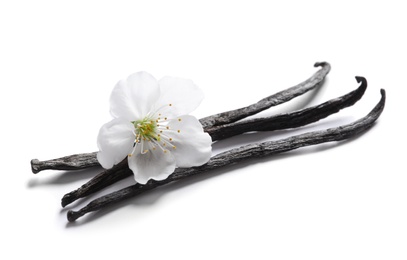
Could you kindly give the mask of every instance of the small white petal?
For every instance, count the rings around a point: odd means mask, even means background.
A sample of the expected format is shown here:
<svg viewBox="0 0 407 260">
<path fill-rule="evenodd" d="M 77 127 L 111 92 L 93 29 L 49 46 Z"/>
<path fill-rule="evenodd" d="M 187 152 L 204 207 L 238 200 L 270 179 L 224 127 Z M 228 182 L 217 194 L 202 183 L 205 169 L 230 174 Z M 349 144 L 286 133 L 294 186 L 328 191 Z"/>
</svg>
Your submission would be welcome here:
<svg viewBox="0 0 407 260">
<path fill-rule="evenodd" d="M 188 167 L 199 166 L 205 163 L 210 159 L 212 152 L 212 140 L 208 133 L 204 132 L 201 123 L 194 116 L 186 115 L 170 120 L 169 124 L 168 124 L 170 131 L 165 131 L 165 135 L 172 139 L 171 142 L 176 148 L 170 149 L 175 158 L 178 167 Z"/>
<path fill-rule="evenodd" d="M 97 158 L 102 167 L 108 169 L 112 167 L 116 164 L 122 161 L 128 154 L 131 150 L 135 139 L 133 132 L 134 126 L 127 120 L 121 118 L 117 118 L 112 120 L 101 127 L 97 138 L 98 142 L 99 151 L 97 155 Z"/>
<path fill-rule="evenodd" d="M 169 151 L 165 152 L 161 149 L 157 148 L 156 150 L 150 150 L 142 155 L 140 148 L 138 147 L 136 152 L 131 156 L 128 157 L 128 161 L 129 167 L 133 172 L 135 180 L 141 184 L 146 184 L 150 179 L 159 180 L 163 180 L 167 178 L 170 174 L 174 172 L 176 165 L 175 160 L 173 156 Z"/>
<path fill-rule="evenodd" d="M 140 72 L 130 75 L 126 80 L 122 80 L 117 83 L 112 92 L 110 99 L 110 112 L 114 118 L 122 117 L 127 119 L 130 121 L 140 119 L 149 113 L 153 106 L 157 101 L 160 95 L 160 89 L 157 81 L 153 76 L 146 72 Z"/>
<path fill-rule="evenodd" d="M 159 82 L 161 93 L 161 95 L 155 106 L 156 108 L 160 108 L 159 113 L 168 117 L 173 117 L 188 114 L 197 108 L 201 102 L 204 96 L 202 90 L 195 85 L 191 80 L 179 78 L 169 77 L 163 77 Z"/>
</svg>

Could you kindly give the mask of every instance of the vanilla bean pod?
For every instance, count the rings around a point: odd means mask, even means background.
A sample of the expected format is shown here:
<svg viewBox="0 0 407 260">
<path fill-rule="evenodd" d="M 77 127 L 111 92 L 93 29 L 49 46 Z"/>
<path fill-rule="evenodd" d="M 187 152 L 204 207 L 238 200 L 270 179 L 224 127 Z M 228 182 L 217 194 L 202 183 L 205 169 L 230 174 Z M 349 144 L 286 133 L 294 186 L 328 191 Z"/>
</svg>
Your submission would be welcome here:
<svg viewBox="0 0 407 260">
<path fill-rule="evenodd" d="M 261 100 L 256 103 L 246 107 L 221 113 L 204 118 L 200 120 L 201 124 L 205 127 L 210 126 L 215 126 L 227 124 L 235 122 L 239 120 L 255 114 L 274 106 L 284 103 L 313 89 L 319 86 L 323 81 L 325 77 L 329 72 L 331 67 L 327 62 L 318 62 L 314 64 L 314 67 L 323 67 L 312 76 L 312 77 L 301 83 L 297 85 L 272 95 Z"/>
<path fill-rule="evenodd" d="M 204 128 L 226 124 L 228 124 L 262 111 L 273 106 L 279 105 L 305 93 L 321 85 L 324 79 L 332 67 L 326 62 L 318 62 L 313 66 L 318 67 L 322 67 L 312 77 L 297 85 L 263 99 L 256 103 L 246 107 L 210 116 L 200 119 L 200 121 Z M 40 161 L 36 159 L 31 160 L 32 173 L 37 173 L 43 170 L 51 169 L 54 170 L 71 170 L 82 169 L 99 165 L 99 164 L 96 158 L 96 151 L 95 153 L 79 154 L 72 155 L 52 160 Z"/>
<path fill-rule="evenodd" d="M 212 136 L 213 141 L 227 138 L 244 133 L 255 131 L 273 131 L 300 127 L 317 121 L 338 112 L 342 109 L 353 105 L 362 97 L 367 87 L 367 80 L 363 77 L 356 77 L 357 82 L 361 84 L 359 88 L 343 96 L 328 101 L 316 106 L 307 108 L 293 112 L 278 115 L 266 118 L 259 118 L 240 121 L 236 123 L 228 124 L 219 126 L 211 127 L 205 130 Z"/>
<path fill-rule="evenodd" d="M 91 153 L 77 154 L 63 157 L 55 159 L 44 161 L 40 161 L 36 159 L 31 160 L 31 164 L 32 172 L 36 174 L 37 173 L 43 170 L 51 169 L 64 170 L 77 170 L 91 167 L 100 165 L 96 157 L 97 152 L 93 152 Z"/>
<path fill-rule="evenodd" d="M 226 125 L 205 129 L 211 136 L 213 141 L 223 139 L 246 132 L 259 131 L 271 131 L 297 127 L 305 125 L 319 120 L 337 112 L 342 109 L 351 106 L 359 100 L 363 95 L 367 87 L 367 82 L 365 78 L 361 77 L 356 77 L 357 82 L 361 83 L 360 87 L 353 91 L 343 96 L 330 100 L 319 105 L 293 112 L 265 118 L 260 118 L 242 121 Z M 132 175 L 132 171 L 128 168 L 127 159 L 125 164 L 116 165 L 112 169 L 104 171 L 97 175 L 79 188 L 64 195 L 61 201 L 62 208 L 78 199 L 85 197 L 102 189 L 120 180 Z"/>
<path fill-rule="evenodd" d="M 362 133 L 369 129 L 379 117 L 384 108 L 386 99 L 385 90 L 381 89 L 382 98 L 379 102 L 368 115 L 352 123 L 345 125 L 320 131 L 311 132 L 275 141 L 271 141 L 258 144 L 252 144 L 230 150 L 213 157 L 205 164 L 199 167 L 176 169 L 176 171 L 166 179 L 162 181 L 157 181 L 151 180 L 145 185 L 136 184 L 106 195 L 94 200 L 78 211 L 68 211 L 67 215 L 68 221 L 72 222 L 84 215 L 90 212 L 99 210 L 113 204 L 136 196 L 140 194 L 171 182 L 180 180 L 226 166 L 236 164 L 244 160 L 263 157 L 285 152 L 307 146 L 315 145 L 327 142 L 338 141 L 344 140 L 353 137 Z"/>
</svg>

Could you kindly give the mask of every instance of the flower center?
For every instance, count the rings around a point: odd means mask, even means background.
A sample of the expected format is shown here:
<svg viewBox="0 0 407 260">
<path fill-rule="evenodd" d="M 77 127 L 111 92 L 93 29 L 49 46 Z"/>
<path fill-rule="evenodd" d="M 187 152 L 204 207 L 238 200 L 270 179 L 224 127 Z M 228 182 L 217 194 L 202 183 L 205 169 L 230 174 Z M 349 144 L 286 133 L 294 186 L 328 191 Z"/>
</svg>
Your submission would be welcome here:
<svg viewBox="0 0 407 260">
<path fill-rule="evenodd" d="M 160 150 L 164 153 L 167 153 L 169 149 L 175 150 L 177 148 L 174 142 L 173 137 L 171 137 L 171 133 L 175 133 L 180 134 L 180 130 L 176 130 L 170 129 L 168 118 L 158 114 L 157 118 L 149 116 L 144 117 L 143 119 L 135 121 L 130 121 L 134 126 L 134 131 L 135 139 L 132 151 L 128 155 L 130 158 L 139 148 L 140 154 L 146 154 L 150 151 Z M 181 122 L 181 118 L 178 118 L 178 121 Z"/>
<path fill-rule="evenodd" d="M 159 137 L 156 133 L 157 125 L 156 121 L 155 121 L 148 117 L 143 118 L 145 119 L 134 121 L 132 122 L 135 128 L 136 138 L 137 139 L 142 140 L 140 139 L 149 140 L 153 139 L 158 141 Z"/>
</svg>

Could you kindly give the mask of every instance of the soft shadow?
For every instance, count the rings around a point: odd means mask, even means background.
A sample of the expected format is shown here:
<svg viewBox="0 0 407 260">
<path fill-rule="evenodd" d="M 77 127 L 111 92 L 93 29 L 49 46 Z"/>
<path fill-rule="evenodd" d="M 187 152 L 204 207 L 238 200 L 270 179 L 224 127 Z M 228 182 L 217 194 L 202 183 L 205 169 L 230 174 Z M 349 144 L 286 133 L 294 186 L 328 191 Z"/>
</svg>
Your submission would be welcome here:
<svg viewBox="0 0 407 260">
<path fill-rule="evenodd" d="M 90 168 L 81 170 L 71 171 L 64 171 L 61 173 L 54 173 L 56 172 L 50 173 L 54 175 L 51 179 L 48 175 L 46 180 L 42 179 L 37 176 L 35 176 L 27 182 L 27 188 L 33 188 L 38 186 L 59 185 L 66 184 L 81 180 L 87 180 L 93 177 L 102 171 L 103 171 L 103 168 L 99 166 L 97 166 Z M 45 171 L 37 174 L 46 175 Z"/>
</svg>

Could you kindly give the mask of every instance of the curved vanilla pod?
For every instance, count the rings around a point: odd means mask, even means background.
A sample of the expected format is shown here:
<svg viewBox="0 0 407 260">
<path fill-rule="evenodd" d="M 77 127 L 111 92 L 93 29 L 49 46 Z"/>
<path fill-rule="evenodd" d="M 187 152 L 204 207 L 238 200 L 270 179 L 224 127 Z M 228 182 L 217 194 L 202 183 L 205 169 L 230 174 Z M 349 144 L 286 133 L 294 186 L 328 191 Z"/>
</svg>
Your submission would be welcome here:
<svg viewBox="0 0 407 260">
<path fill-rule="evenodd" d="M 360 87 L 353 91 L 343 96 L 330 100 L 319 105 L 303 109 L 297 111 L 264 118 L 259 118 L 241 121 L 235 123 L 223 125 L 207 128 L 206 130 L 211 136 L 213 141 L 227 138 L 247 132 L 260 131 L 273 131 L 300 127 L 320 120 L 333 114 L 338 112 L 342 109 L 353 105 L 362 97 L 367 87 L 367 82 L 364 77 L 356 76 L 357 83 L 361 83 Z"/>
<path fill-rule="evenodd" d="M 217 114 L 204 118 L 200 120 L 201 124 L 205 127 L 213 126 L 217 126 L 232 123 L 265 110 L 271 107 L 284 103 L 309 91 L 320 86 L 331 68 L 330 64 L 326 62 L 318 62 L 314 64 L 314 67 L 323 67 L 318 71 L 311 77 L 305 81 L 297 85 L 272 95 L 261 100 L 253 104 L 246 107 Z"/>
<path fill-rule="evenodd" d="M 144 185 L 136 184 L 111 193 L 94 200 L 84 207 L 77 211 L 68 211 L 67 215 L 68 221 L 72 222 L 76 220 L 87 213 L 99 210 L 113 204 L 136 196 L 145 192 L 166 184 L 176 181 L 182 180 L 195 175 L 201 174 L 223 167 L 236 164 L 245 160 L 264 157 L 285 152 L 307 146 L 315 145 L 323 143 L 344 140 L 361 134 L 370 128 L 379 117 L 384 109 L 386 96 L 384 88 L 381 91 L 381 98 L 379 102 L 368 115 L 352 123 L 319 131 L 315 131 L 279 140 L 247 145 L 224 152 L 213 157 L 205 164 L 199 167 L 187 168 L 179 168 L 171 175 L 166 179 L 162 181 L 150 181 Z"/>
<path fill-rule="evenodd" d="M 345 95 L 328 101 L 316 106 L 289 113 L 274 116 L 265 118 L 260 118 L 249 120 L 245 120 L 227 125 L 210 128 L 205 129 L 214 141 L 223 139 L 246 132 L 259 131 L 271 131 L 297 127 L 305 125 L 322 119 L 356 103 L 363 95 L 367 87 L 367 82 L 365 78 L 361 77 L 356 77 L 357 81 L 362 84 L 357 89 Z M 62 208 L 80 198 L 85 197 L 102 189 L 120 180 L 132 175 L 132 171 L 127 167 L 127 159 L 125 159 L 125 163 L 121 163 L 108 170 L 103 171 L 90 180 L 79 188 L 64 195 L 61 201 Z"/>
<path fill-rule="evenodd" d="M 321 85 L 324 79 L 329 72 L 331 68 L 330 64 L 326 62 L 318 62 L 313 66 L 318 67 L 322 67 L 312 77 L 297 85 L 282 91 L 263 99 L 256 103 L 246 107 L 210 116 L 200 119 L 201 123 L 205 129 L 209 127 L 222 125 L 231 123 L 257 113 L 274 106 L 281 104 L 301 95 Z M 32 172 L 36 174 L 41 171 L 49 169 L 56 170 L 75 170 L 87 168 L 100 165 L 97 160 L 96 156 L 97 152 L 91 153 L 77 154 L 50 160 L 41 161 L 37 159 L 31 160 L 31 164 Z"/>
<path fill-rule="evenodd" d="M 31 159 L 31 169 L 34 174 L 39 173 L 40 171 L 49 169 L 54 170 L 77 170 L 91 167 L 96 166 L 100 166 L 100 165 L 96 157 L 97 152 L 90 153 L 77 154 L 49 160 L 45 161 L 40 161 L 37 159 Z"/>
</svg>

